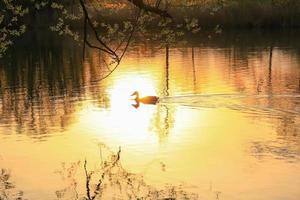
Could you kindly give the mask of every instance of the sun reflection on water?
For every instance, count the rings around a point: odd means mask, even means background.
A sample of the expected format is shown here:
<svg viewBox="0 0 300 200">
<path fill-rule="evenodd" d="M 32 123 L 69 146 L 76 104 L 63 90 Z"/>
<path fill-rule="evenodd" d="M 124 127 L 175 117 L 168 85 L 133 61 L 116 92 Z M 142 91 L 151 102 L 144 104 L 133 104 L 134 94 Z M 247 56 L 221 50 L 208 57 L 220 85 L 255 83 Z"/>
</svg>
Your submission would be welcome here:
<svg viewBox="0 0 300 200">
<path fill-rule="evenodd" d="M 125 146 L 131 144 L 151 143 L 154 144 L 158 142 L 155 134 L 152 134 L 152 123 L 158 108 L 152 105 L 142 106 L 137 109 L 132 106 L 135 102 L 131 94 L 135 91 L 139 91 L 141 96 L 148 95 L 156 95 L 154 80 L 149 76 L 145 75 L 139 76 L 132 74 L 132 75 L 114 80 L 112 80 L 111 85 L 107 92 L 109 97 L 109 108 L 104 111 L 92 105 L 84 105 L 85 109 L 80 114 L 80 120 L 82 124 L 85 124 L 85 127 L 94 129 L 98 136 L 99 137 L 107 139 L 110 144 Z M 107 130 L 111 134 L 104 134 Z"/>
</svg>

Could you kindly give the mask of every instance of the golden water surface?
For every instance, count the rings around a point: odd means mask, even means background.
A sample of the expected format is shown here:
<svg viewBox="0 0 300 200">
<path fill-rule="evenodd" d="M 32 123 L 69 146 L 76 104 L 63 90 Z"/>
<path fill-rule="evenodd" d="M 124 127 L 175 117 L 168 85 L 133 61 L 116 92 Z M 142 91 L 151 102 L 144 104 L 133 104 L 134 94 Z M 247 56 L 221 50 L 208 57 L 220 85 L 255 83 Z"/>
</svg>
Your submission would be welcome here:
<svg viewBox="0 0 300 200">
<path fill-rule="evenodd" d="M 300 199 L 300 58 L 299 49 L 287 46 L 226 45 L 225 46 L 203 45 L 197 43 L 192 46 L 163 48 L 158 48 L 149 44 L 139 44 L 131 48 L 117 70 L 106 79 L 98 81 L 106 69 L 103 63 L 103 55 L 96 51 L 90 51 L 85 62 L 81 63 L 81 49 L 73 47 L 37 49 L 32 52 L 24 50 L 13 53 L 0 66 L 0 168 L 9 170 L 14 189 L 6 189 L 0 184 L 0 190 L 11 194 L 22 191 L 27 199 L 57 199 L 57 191 L 66 188 L 67 182 L 58 172 L 64 166 L 70 166 L 72 162 L 80 161 L 76 179 L 78 196 L 86 195 L 84 168 L 85 159 L 90 170 L 96 167 L 104 153 L 103 146 L 115 153 L 121 148 L 120 161 L 126 171 L 142 176 L 146 183 L 156 188 L 161 188 L 166 184 L 180 187 L 188 193 L 195 193 L 199 199 L 236 199 L 251 200 L 255 199 L 274 200 L 288 199 L 293 200 Z M 142 95 L 156 95 L 160 97 L 158 105 L 142 105 L 137 109 L 133 107 L 130 95 L 135 89 Z"/>
</svg>

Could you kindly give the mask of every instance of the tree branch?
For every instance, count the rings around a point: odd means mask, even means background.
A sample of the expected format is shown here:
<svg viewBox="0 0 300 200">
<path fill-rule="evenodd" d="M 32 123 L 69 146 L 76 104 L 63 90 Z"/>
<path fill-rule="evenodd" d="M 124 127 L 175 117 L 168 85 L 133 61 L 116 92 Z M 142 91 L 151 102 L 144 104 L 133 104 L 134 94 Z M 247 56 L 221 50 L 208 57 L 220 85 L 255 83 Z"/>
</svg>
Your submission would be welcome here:
<svg viewBox="0 0 300 200">
<path fill-rule="evenodd" d="M 171 18 L 172 20 L 172 16 L 165 10 L 162 10 L 157 7 L 159 6 L 150 6 L 144 3 L 143 0 L 127 0 L 136 6 L 137 7 L 148 12 L 154 13 L 162 17 Z"/>
<path fill-rule="evenodd" d="M 99 50 L 103 50 L 107 53 L 111 54 L 112 55 L 118 60 L 119 60 L 119 59 L 116 53 L 111 48 L 106 45 L 104 41 L 102 41 L 99 35 L 90 18 L 87 10 L 84 3 L 84 0 L 79 0 L 81 6 L 84 14 L 84 17 L 85 23 L 89 23 L 88 24 L 94 33 L 97 40 L 104 48 L 98 48 Z M 85 35 L 85 37 L 86 40 L 86 37 Z M 86 26 L 85 28 L 87 28 Z M 86 32 L 84 33 L 86 34 Z M 85 41 L 87 40 L 84 41 L 87 42 Z"/>
</svg>

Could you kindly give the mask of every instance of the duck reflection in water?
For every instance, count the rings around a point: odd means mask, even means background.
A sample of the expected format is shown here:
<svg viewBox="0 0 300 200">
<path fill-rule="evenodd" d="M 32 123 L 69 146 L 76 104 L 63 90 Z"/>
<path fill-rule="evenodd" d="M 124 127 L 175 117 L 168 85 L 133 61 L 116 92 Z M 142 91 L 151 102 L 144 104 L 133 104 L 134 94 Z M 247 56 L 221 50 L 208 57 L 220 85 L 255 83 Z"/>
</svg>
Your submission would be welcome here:
<svg viewBox="0 0 300 200">
<path fill-rule="evenodd" d="M 132 100 L 135 100 L 135 104 L 132 104 L 133 107 L 138 108 L 140 105 L 140 103 L 146 104 L 150 104 L 154 105 L 158 103 L 159 99 L 159 97 L 155 96 L 149 96 L 141 97 L 140 98 L 139 93 L 140 92 L 136 91 L 130 96 L 134 96 L 136 97 Z"/>
</svg>

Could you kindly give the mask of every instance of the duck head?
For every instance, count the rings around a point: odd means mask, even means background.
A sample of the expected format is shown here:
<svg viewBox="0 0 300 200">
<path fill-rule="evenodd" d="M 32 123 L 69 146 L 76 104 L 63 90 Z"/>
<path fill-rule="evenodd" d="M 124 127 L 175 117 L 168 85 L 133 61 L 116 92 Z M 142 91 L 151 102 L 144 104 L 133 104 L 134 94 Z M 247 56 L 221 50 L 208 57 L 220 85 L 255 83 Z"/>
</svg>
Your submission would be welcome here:
<svg viewBox="0 0 300 200">
<path fill-rule="evenodd" d="M 138 100 L 139 98 L 139 93 L 140 92 L 136 91 L 130 95 L 132 96 L 136 96 L 135 100 Z"/>
</svg>

